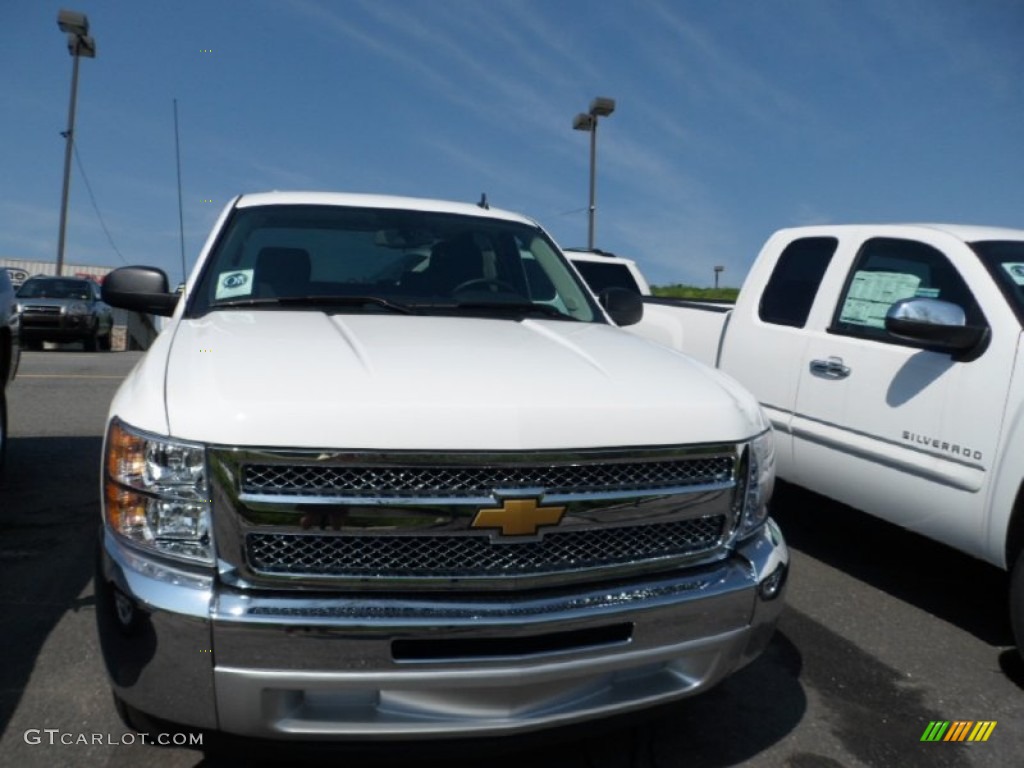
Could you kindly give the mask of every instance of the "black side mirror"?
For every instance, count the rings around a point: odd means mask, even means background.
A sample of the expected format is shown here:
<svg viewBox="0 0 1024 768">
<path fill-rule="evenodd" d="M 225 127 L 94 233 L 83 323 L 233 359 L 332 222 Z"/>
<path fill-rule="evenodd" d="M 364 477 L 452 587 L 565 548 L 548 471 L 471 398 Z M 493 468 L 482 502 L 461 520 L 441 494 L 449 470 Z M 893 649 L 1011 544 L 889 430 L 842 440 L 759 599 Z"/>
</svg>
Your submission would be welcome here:
<svg viewBox="0 0 1024 768">
<path fill-rule="evenodd" d="M 106 276 L 102 286 L 102 297 L 107 304 L 124 309 L 153 315 L 170 316 L 174 312 L 179 296 L 169 292 L 168 276 L 158 268 L 139 266 L 116 268 Z"/>
<path fill-rule="evenodd" d="M 614 322 L 621 327 L 632 325 L 637 323 L 642 319 L 644 307 L 642 297 L 638 293 L 622 287 L 610 287 L 602 290 L 598 297 L 599 301 Z"/>
</svg>

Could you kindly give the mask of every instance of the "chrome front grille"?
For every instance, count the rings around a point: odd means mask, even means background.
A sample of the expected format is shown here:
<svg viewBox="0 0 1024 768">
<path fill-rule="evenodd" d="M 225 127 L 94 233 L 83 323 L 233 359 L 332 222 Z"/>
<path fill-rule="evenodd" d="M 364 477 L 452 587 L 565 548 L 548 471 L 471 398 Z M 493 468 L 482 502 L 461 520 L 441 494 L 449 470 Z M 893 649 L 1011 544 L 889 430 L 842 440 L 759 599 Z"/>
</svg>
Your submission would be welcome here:
<svg viewBox="0 0 1024 768">
<path fill-rule="evenodd" d="M 53 316 L 59 316 L 62 311 L 62 306 L 46 305 L 25 305 L 23 309 L 23 313 L 36 315 Z"/>
<path fill-rule="evenodd" d="M 215 447 L 209 450 L 215 534 L 224 582 L 244 588 L 321 588 L 327 585 L 358 589 L 487 590 L 551 587 L 618 578 L 725 558 L 736 527 L 737 475 L 741 445 L 729 444 L 523 452 L 481 452 L 268 450 Z M 534 523 L 530 511 L 562 509 L 557 523 Z M 483 510 L 504 514 L 501 525 L 476 527 Z M 516 533 L 521 524 L 534 533 Z"/>
<path fill-rule="evenodd" d="M 510 543 L 493 543 L 487 535 L 382 536 L 249 533 L 247 538 L 249 564 L 257 573 L 344 577 L 415 578 L 487 578 L 537 575 L 614 566 L 658 559 L 686 556 L 710 550 L 721 542 L 726 524 L 725 516 L 717 515 L 660 524 L 550 532 L 540 540 Z"/>
<path fill-rule="evenodd" d="M 490 496 L 496 489 L 523 488 L 541 488 L 549 495 L 655 490 L 725 482 L 732 478 L 733 457 L 716 456 L 665 461 L 580 464 L 557 466 L 502 465 L 480 466 L 309 466 L 286 464 L 250 464 L 243 467 L 242 493 L 257 495 L 370 497 L 395 499 L 406 497 L 429 498 L 452 498 Z"/>
</svg>

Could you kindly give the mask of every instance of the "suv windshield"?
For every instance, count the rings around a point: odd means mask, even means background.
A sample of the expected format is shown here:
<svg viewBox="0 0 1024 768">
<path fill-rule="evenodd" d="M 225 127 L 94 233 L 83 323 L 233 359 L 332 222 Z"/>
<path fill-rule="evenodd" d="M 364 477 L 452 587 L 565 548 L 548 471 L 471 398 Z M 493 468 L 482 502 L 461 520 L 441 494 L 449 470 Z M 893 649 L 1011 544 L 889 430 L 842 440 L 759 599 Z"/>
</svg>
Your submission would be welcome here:
<svg viewBox="0 0 1024 768">
<path fill-rule="evenodd" d="M 229 307 L 306 308 L 339 312 L 395 312 L 423 314 L 482 314 L 513 317 L 532 316 L 600 323 L 601 315 L 546 235 L 536 226 L 489 217 L 420 211 L 320 205 L 275 205 L 237 208 L 206 265 L 190 300 L 189 317 Z"/>
<path fill-rule="evenodd" d="M 89 282 L 83 280 L 54 278 L 34 278 L 26 281 L 17 292 L 18 298 L 53 299 L 69 299 L 85 301 L 92 299 L 91 287 Z"/>
<path fill-rule="evenodd" d="M 1024 325 L 1024 241 L 1006 240 L 1008 241 L 983 241 L 971 243 L 971 247 L 981 258 L 1012 306 L 1020 321 Z"/>
</svg>

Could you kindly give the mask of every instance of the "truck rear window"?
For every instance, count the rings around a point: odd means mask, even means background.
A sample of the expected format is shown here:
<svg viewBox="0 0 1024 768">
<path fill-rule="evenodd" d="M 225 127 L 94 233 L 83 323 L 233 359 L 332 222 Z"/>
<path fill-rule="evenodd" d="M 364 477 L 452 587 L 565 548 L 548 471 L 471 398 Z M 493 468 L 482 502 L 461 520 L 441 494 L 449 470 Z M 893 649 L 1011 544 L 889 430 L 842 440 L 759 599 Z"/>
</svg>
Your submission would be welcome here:
<svg viewBox="0 0 1024 768">
<path fill-rule="evenodd" d="M 581 261 L 573 261 L 574 264 L 594 293 L 599 294 L 606 289 L 612 287 L 621 287 L 632 291 L 638 294 L 642 293 L 635 280 L 626 266 L 622 264 Z"/>
<path fill-rule="evenodd" d="M 837 248 L 838 240 L 832 237 L 811 237 L 794 240 L 781 253 L 771 276 L 762 295 L 759 308 L 759 317 L 763 322 L 800 328 L 805 325 L 824 274 Z"/>
</svg>

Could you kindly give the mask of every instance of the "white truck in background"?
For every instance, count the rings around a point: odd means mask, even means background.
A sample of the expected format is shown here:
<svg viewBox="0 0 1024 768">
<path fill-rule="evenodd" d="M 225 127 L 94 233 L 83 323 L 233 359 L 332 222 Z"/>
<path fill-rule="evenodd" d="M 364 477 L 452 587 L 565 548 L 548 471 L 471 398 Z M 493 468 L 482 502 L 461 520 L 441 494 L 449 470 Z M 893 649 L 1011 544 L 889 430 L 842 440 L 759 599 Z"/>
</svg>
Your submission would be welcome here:
<svg viewBox="0 0 1024 768">
<path fill-rule="evenodd" d="M 607 288 L 619 288 L 637 292 L 643 297 L 644 308 L 642 319 L 627 328 L 630 332 L 672 348 L 683 351 L 712 366 L 716 357 L 721 317 L 732 310 L 733 301 L 712 299 L 686 299 L 655 296 L 646 278 L 634 260 L 603 251 L 566 248 L 565 252 L 593 292 L 600 296 Z M 676 311 L 676 307 L 692 307 L 704 310 L 710 314 L 686 315 L 685 319 Z"/>
<path fill-rule="evenodd" d="M 750 271 L 734 306 L 646 298 L 644 319 L 627 330 L 668 345 L 729 374 L 755 394 L 775 427 L 779 477 L 944 543 L 1011 572 L 1010 613 L 1018 648 L 1024 652 L 1024 378 L 1021 368 L 1024 315 L 1024 230 L 944 225 L 829 225 L 780 230 L 768 240 Z M 640 285 L 633 261 L 607 258 L 602 288 L 621 283 L 608 282 L 611 265 Z M 578 253 L 568 253 L 586 280 L 588 268 Z"/>
</svg>

